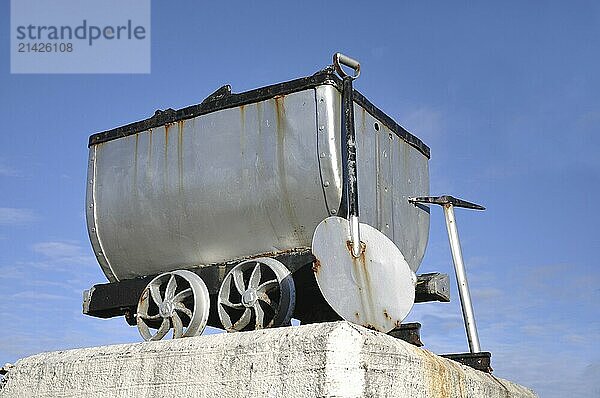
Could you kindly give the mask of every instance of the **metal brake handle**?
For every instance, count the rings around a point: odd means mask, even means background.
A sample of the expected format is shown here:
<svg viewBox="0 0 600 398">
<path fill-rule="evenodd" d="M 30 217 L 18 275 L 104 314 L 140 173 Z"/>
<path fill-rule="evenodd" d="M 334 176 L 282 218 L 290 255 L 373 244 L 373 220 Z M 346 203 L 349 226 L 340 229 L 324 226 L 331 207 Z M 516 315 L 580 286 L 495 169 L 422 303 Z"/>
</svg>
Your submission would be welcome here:
<svg viewBox="0 0 600 398">
<path fill-rule="evenodd" d="M 349 77 L 353 79 L 357 79 L 360 74 L 360 62 L 352 58 L 341 53 L 338 52 L 333 55 L 333 61 L 336 71 L 342 78 Z M 354 75 L 352 76 L 349 75 L 343 70 L 342 65 L 346 66 L 354 70 Z"/>
</svg>

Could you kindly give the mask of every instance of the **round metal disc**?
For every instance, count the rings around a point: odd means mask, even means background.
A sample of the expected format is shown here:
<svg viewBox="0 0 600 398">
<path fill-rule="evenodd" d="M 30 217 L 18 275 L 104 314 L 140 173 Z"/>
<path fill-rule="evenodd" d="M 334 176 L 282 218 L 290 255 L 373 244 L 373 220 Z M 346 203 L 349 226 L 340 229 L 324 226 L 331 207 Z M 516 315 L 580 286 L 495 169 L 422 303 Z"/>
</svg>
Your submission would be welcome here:
<svg viewBox="0 0 600 398">
<path fill-rule="evenodd" d="M 314 267 L 317 283 L 324 297 L 331 307 L 344 319 L 350 322 L 383 332 L 387 332 L 399 326 L 401 322 L 409 313 L 414 303 L 416 277 L 396 245 L 380 231 L 366 224 L 360 224 L 360 235 L 363 251 L 357 259 L 351 255 L 349 224 L 346 219 L 333 216 L 325 219 L 317 227 L 313 236 L 312 251 L 317 260 Z"/>
</svg>

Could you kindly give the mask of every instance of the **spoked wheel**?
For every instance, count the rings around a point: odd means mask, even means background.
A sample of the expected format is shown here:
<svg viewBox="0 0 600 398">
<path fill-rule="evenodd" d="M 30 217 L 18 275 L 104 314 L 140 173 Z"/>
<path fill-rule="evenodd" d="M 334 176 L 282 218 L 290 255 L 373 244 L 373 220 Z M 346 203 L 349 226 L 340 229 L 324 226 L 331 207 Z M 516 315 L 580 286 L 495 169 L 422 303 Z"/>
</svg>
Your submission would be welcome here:
<svg viewBox="0 0 600 398">
<path fill-rule="evenodd" d="M 220 289 L 218 297 L 218 312 L 221 322 L 226 330 L 230 332 L 259 329 L 289 325 L 295 304 L 295 288 L 291 273 L 282 263 L 272 258 L 265 257 L 249 260 L 236 265 L 225 277 Z"/>
<path fill-rule="evenodd" d="M 159 275 L 148 284 L 142 293 L 137 308 L 137 326 L 142 337 L 147 341 L 155 341 L 164 338 L 172 327 L 174 338 L 188 337 L 200 335 L 206 326 L 209 312 L 210 300 L 207 288 L 201 278 L 193 272 L 184 270 L 177 270 Z M 150 329 L 157 329 L 153 333 Z"/>
</svg>

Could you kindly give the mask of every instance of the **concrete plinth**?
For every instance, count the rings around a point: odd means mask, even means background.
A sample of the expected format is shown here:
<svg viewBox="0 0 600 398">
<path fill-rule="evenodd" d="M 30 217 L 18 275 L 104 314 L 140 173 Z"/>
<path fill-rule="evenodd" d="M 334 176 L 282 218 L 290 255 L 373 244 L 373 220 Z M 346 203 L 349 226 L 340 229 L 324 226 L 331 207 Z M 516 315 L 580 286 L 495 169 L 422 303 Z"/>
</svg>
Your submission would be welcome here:
<svg viewBox="0 0 600 398">
<path fill-rule="evenodd" d="M 0 391 L 0 398 L 63 397 L 161 397 L 387 397 L 475 397 L 479 398 L 536 397 L 529 389 L 458 364 L 389 336 L 344 322 L 336 322 L 241 333 L 212 335 L 174 340 L 98 347 L 40 354 L 20 360 L 8 374 L 6 385 Z"/>
</svg>

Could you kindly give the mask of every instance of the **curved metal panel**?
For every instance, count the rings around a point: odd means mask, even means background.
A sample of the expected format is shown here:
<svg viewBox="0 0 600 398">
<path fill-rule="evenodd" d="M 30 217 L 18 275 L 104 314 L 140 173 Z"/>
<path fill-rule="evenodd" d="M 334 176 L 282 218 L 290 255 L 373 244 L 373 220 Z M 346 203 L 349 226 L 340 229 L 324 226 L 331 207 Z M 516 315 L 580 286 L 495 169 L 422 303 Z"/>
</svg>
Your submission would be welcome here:
<svg viewBox="0 0 600 398">
<path fill-rule="evenodd" d="M 395 134 L 386 125 L 355 103 L 355 117 L 357 144 L 358 173 L 361 221 L 376 227 L 393 241 L 401 251 L 413 272 L 417 271 L 424 255 L 429 235 L 429 213 L 427 208 L 419 207 L 408 202 L 408 198 L 422 192 L 429 192 L 428 158 Z"/>
<path fill-rule="evenodd" d="M 99 263 L 110 281 L 229 261 L 247 256 L 310 246 L 313 233 L 319 222 L 339 209 L 343 186 L 340 132 L 340 94 L 335 86 L 326 84 L 261 101 L 220 110 L 96 144 L 91 146 L 87 198 L 88 232 Z M 428 157 L 396 134 L 359 104 L 355 103 L 358 172 L 361 221 L 375 227 L 393 240 L 405 257 L 412 271 L 418 270 L 428 240 L 429 216 L 427 209 L 407 202 L 408 196 L 425 196 L 429 194 Z"/>
<path fill-rule="evenodd" d="M 327 210 L 331 215 L 336 215 L 340 205 L 340 195 L 343 186 L 342 171 L 342 165 L 339 136 L 339 126 L 341 115 L 341 99 L 339 93 L 335 87 L 330 85 L 324 85 L 315 88 L 315 97 L 317 113 L 317 147 L 322 184 L 326 202 Z"/>
<path fill-rule="evenodd" d="M 93 250 L 98 262 L 109 281 L 114 282 L 119 281 L 104 254 L 104 250 L 102 246 L 98 232 L 96 212 L 95 190 L 96 186 L 96 147 L 91 147 L 89 150 L 86 196 L 86 216 L 88 231 L 88 233 Z"/>
<path fill-rule="evenodd" d="M 106 260 L 112 264 L 115 276 L 121 279 L 220 262 L 263 252 L 277 252 L 300 247 L 309 247 L 315 227 L 327 215 L 316 154 L 316 115 L 314 93 L 311 89 L 236 108 L 219 111 L 96 145 L 96 176 L 94 180 L 95 212 L 90 215 L 102 240 Z M 110 280 L 111 275 L 103 268 Z"/>
<path fill-rule="evenodd" d="M 405 257 L 412 271 L 416 272 L 424 256 L 429 234 L 429 213 L 426 207 L 414 205 L 408 202 L 408 197 L 429 193 L 428 157 L 399 137 L 385 124 L 355 102 L 354 107 L 357 153 L 357 173 L 359 185 L 359 201 L 360 221 L 379 229 L 396 244 Z M 323 180 L 340 181 L 342 177 L 341 163 L 339 157 L 341 141 L 340 112 L 327 112 L 331 127 L 324 135 L 327 139 L 319 138 L 320 167 Z M 329 186 L 325 192 L 329 210 L 337 208 L 341 202 L 343 185 L 341 182 Z M 321 97 L 319 90 L 325 93 L 324 97 L 333 103 L 329 109 L 339 109 L 340 95 L 338 91 L 319 87 L 317 91 L 317 99 Z M 330 156 L 332 144 L 339 155 Z M 318 110 L 328 108 L 317 105 Z M 330 125 L 323 123 L 319 125 Z"/>
</svg>

